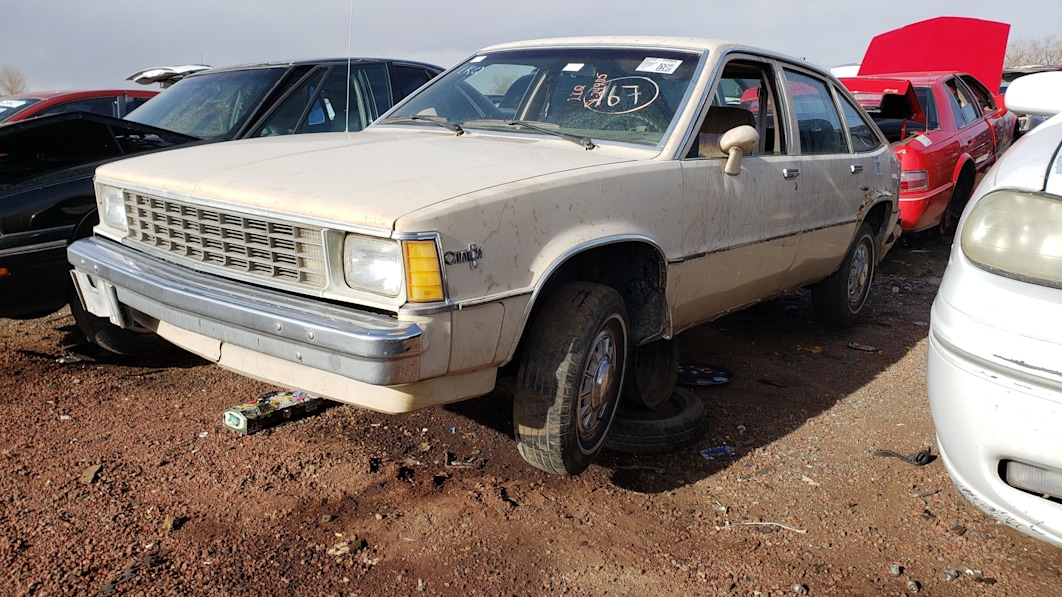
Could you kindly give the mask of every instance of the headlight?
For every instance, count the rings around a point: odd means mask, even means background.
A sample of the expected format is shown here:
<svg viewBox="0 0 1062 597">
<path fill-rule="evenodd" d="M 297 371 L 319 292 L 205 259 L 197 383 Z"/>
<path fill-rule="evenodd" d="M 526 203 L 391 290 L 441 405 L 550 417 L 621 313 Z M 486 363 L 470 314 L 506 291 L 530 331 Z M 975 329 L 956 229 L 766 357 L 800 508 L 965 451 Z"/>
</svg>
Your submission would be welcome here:
<svg viewBox="0 0 1062 597">
<path fill-rule="evenodd" d="M 404 276 L 402 256 L 399 243 L 392 240 L 375 238 L 351 234 L 346 237 L 344 243 L 344 274 L 346 282 L 352 288 L 391 297 L 397 296 L 403 287 Z"/>
<path fill-rule="evenodd" d="M 125 230 L 127 226 L 124 199 L 124 194 L 121 189 L 101 184 L 96 184 L 96 191 L 97 201 L 100 214 L 100 218 L 106 225 Z"/>
<path fill-rule="evenodd" d="M 995 191 L 983 197 L 969 211 L 960 238 L 960 246 L 967 258 L 976 265 L 1000 275 L 1032 283 L 1062 288 L 1062 197 L 1007 191 Z"/>
</svg>

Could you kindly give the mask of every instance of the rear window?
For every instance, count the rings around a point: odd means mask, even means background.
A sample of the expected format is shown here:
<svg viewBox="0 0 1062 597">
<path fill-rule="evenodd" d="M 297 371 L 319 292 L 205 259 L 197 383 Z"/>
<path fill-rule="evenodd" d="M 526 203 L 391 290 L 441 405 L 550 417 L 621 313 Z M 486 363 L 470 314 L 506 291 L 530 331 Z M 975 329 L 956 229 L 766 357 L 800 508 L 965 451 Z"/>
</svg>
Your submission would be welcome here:
<svg viewBox="0 0 1062 597">
<path fill-rule="evenodd" d="M 257 110 L 269 93 L 286 72 L 287 68 L 263 68 L 233 71 L 209 72 L 199 75 L 186 77 L 129 114 L 126 118 L 135 122 L 153 126 L 203 139 L 232 139 L 243 125 Z"/>
<path fill-rule="evenodd" d="M 0 122 L 3 122 L 13 117 L 41 100 L 36 98 L 28 98 L 8 99 L 0 98 Z"/>
</svg>

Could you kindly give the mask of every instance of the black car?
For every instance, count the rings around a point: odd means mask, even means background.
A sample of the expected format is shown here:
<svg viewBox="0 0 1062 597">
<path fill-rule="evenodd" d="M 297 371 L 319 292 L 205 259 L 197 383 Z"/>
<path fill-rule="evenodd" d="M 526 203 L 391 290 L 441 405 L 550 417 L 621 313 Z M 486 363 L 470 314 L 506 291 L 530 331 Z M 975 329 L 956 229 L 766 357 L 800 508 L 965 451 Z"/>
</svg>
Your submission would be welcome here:
<svg viewBox="0 0 1062 597">
<path fill-rule="evenodd" d="M 69 302 L 79 326 L 90 338 L 105 347 L 123 353 L 121 334 L 130 334 L 85 313 L 72 291 L 65 246 L 77 239 L 88 236 L 98 220 L 92 178 L 95 166 L 134 154 L 181 145 L 274 135 L 360 130 L 402 98 L 441 72 L 443 68 L 418 62 L 377 59 L 336 59 L 262 64 L 203 70 L 189 74 L 122 119 L 84 113 L 58 114 L 0 126 L 0 317 L 31 318 L 48 315 Z"/>
</svg>

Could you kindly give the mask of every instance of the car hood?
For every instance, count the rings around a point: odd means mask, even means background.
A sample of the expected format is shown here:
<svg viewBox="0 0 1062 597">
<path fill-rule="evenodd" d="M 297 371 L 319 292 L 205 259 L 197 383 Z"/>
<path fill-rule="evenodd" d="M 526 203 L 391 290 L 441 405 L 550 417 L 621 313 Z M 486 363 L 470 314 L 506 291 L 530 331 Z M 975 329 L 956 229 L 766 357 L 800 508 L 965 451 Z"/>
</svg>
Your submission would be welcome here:
<svg viewBox="0 0 1062 597">
<path fill-rule="evenodd" d="M 77 167 L 195 141 L 199 139 L 163 129 L 108 116 L 81 112 L 72 112 L 39 117 L 0 125 L 0 186 L 6 188 Z"/>
<path fill-rule="evenodd" d="M 1010 26 L 1005 23 L 962 17 L 939 17 L 908 25 L 879 35 L 873 38 L 860 65 L 859 75 L 926 72 L 963 72 L 971 74 L 989 89 L 998 89 L 1001 78 Z"/>
<path fill-rule="evenodd" d="M 590 152 L 564 139 L 509 136 L 471 132 L 459 136 L 449 132 L 420 131 L 396 132 L 387 127 L 355 133 L 328 133 L 245 140 L 187 148 L 109 164 L 96 171 L 98 180 L 169 196 L 193 197 L 354 226 L 392 229 L 397 218 L 436 203 L 494 187 L 519 185 L 521 181 L 582 168 L 598 167 L 657 155 L 656 151 L 600 146 Z"/>
</svg>

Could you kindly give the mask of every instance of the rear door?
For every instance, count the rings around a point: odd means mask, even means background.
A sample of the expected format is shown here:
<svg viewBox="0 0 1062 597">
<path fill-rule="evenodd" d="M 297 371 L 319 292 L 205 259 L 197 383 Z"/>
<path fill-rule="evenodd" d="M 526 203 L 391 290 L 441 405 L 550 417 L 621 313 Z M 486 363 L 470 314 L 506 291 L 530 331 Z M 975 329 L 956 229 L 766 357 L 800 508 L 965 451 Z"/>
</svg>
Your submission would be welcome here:
<svg viewBox="0 0 1062 597">
<path fill-rule="evenodd" d="M 796 161 L 800 173 L 791 179 L 800 189 L 800 200 L 790 217 L 793 229 L 799 231 L 800 241 L 787 281 L 791 287 L 831 274 L 845 255 L 868 206 L 882 193 L 889 194 L 895 183 L 883 170 L 882 160 L 892 159 L 892 150 L 865 121 L 862 110 L 856 107 L 832 80 L 795 66 L 784 68 L 784 79 L 797 131 L 795 142 L 799 155 Z M 857 125 L 854 134 L 849 132 L 849 123 Z"/>
<path fill-rule="evenodd" d="M 962 153 L 968 153 L 974 161 L 976 169 L 979 175 L 984 173 L 994 160 L 994 144 L 993 133 L 978 101 L 965 84 L 956 77 L 949 77 L 944 82 L 944 86 L 947 91 L 948 103 L 955 118 L 958 131 L 958 139 Z"/>
</svg>

